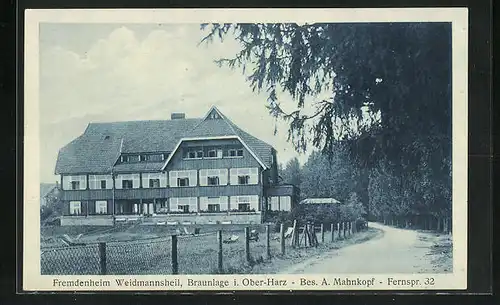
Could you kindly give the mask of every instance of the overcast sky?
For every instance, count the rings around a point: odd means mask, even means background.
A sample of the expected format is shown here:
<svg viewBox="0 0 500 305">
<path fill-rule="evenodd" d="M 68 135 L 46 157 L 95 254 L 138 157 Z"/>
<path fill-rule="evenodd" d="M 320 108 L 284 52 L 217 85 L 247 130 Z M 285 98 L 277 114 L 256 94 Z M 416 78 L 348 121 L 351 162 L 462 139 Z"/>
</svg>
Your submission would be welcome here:
<svg viewBox="0 0 500 305">
<path fill-rule="evenodd" d="M 201 31 L 198 24 L 183 25 L 93 24 L 40 24 L 40 92 L 41 182 L 53 182 L 57 180 L 54 171 L 58 150 L 83 132 L 89 122 L 161 119 L 169 119 L 171 112 L 185 112 L 187 117 L 201 117 L 208 111 L 211 105 L 215 105 L 235 123 L 248 132 L 274 146 L 278 151 L 278 160 L 283 163 L 297 155 L 302 163 L 307 156 L 297 154 L 287 140 L 287 124 L 278 121 L 278 135 L 273 135 L 275 121 L 265 109 L 267 93 L 258 94 L 252 91 L 240 70 L 233 71 L 225 67 L 220 68 L 213 63 L 214 59 L 233 56 L 240 47 L 231 39 L 207 45 L 196 46 L 206 32 Z M 293 101 L 283 100 L 284 106 L 293 109 Z"/>
</svg>

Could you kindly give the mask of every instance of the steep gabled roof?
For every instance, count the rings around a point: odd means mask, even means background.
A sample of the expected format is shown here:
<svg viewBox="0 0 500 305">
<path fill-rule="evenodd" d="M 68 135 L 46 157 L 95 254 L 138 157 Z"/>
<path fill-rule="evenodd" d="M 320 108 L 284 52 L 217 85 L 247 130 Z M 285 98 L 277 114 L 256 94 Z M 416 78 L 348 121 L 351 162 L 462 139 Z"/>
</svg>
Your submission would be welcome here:
<svg viewBox="0 0 500 305">
<path fill-rule="evenodd" d="M 216 107 L 212 107 L 204 118 L 163 120 L 114 122 L 102 123 L 90 123 L 83 134 L 62 148 L 59 152 L 55 172 L 57 174 L 96 173 L 124 172 L 145 171 L 159 171 L 166 166 L 166 162 L 145 162 L 125 164 L 115 164 L 121 154 L 154 152 L 171 153 L 179 146 L 182 139 L 194 139 L 226 137 L 238 138 L 249 150 L 264 167 L 269 167 L 272 162 L 272 146 L 254 137 L 241 129 L 224 116 Z M 217 114 L 214 118 L 209 115 L 213 113 Z"/>
</svg>

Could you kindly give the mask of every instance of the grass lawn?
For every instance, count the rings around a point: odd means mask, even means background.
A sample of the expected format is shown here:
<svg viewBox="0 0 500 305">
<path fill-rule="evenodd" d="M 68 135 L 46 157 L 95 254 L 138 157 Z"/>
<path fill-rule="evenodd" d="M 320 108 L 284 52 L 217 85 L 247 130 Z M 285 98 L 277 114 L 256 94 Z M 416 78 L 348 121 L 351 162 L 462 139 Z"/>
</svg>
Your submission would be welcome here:
<svg viewBox="0 0 500 305">
<path fill-rule="evenodd" d="M 65 227 L 43 228 L 42 233 L 42 255 L 41 260 L 42 274 L 99 274 L 100 264 L 98 242 L 106 242 L 106 260 L 107 274 L 135 275 L 144 274 L 156 275 L 171 274 L 171 235 L 176 233 L 176 229 L 183 229 L 175 226 L 158 226 L 135 225 L 131 226 L 103 227 Z M 266 248 L 265 225 L 255 225 L 250 228 L 261 232 L 259 241 L 250 241 L 250 250 L 251 262 L 246 262 L 244 226 L 232 225 L 197 225 L 201 230 L 199 236 L 178 236 L 178 265 L 180 274 L 218 274 L 218 249 L 217 230 L 223 229 L 223 240 L 232 235 L 238 235 L 239 239 L 235 243 L 223 244 L 223 273 L 237 274 L 260 273 L 274 273 L 284 266 L 299 260 L 306 256 L 311 255 L 337 247 L 341 247 L 353 242 L 359 242 L 371 238 L 370 231 L 361 232 L 345 240 L 341 240 L 331 243 L 329 231 L 325 233 L 325 243 L 315 248 L 303 248 L 295 249 L 291 248 L 289 239 L 286 243 L 286 254 L 282 257 L 280 250 L 279 234 L 272 231 L 270 243 L 271 261 L 267 261 Z M 61 247 L 58 242 L 59 238 L 63 233 L 73 237 L 83 233 L 79 240 L 88 244 L 84 246 L 70 247 Z M 188 227 L 189 232 L 196 226 Z M 322 240 L 318 232 L 318 242 Z"/>
</svg>

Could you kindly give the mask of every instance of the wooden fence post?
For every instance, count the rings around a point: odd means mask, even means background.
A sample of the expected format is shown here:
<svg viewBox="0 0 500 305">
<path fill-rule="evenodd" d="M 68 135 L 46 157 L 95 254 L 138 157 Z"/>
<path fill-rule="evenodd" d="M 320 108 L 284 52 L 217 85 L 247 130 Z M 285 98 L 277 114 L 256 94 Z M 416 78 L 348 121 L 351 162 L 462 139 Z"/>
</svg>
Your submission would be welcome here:
<svg viewBox="0 0 500 305">
<path fill-rule="evenodd" d="M 172 273 L 173 275 L 177 275 L 178 274 L 178 270 L 177 245 L 177 235 L 172 235 L 171 246 L 171 255 Z"/>
<path fill-rule="evenodd" d="M 331 234 L 331 242 L 334 242 L 334 235 L 335 237 L 334 232 L 334 225 L 332 222 L 330 226 Z"/>
<path fill-rule="evenodd" d="M 250 240 L 249 227 L 245 227 L 245 253 L 247 262 L 249 262 L 251 261 L 250 250 L 250 245 L 249 247 Z"/>
<path fill-rule="evenodd" d="M 281 254 L 284 255 L 285 255 L 285 238 L 284 225 L 282 222 L 280 225 L 280 240 Z"/>
<path fill-rule="evenodd" d="M 271 258 L 270 240 L 270 226 L 268 223 L 266 226 L 266 249 L 267 259 L 270 260 Z"/>
<path fill-rule="evenodd" d="M 344 222 L 342 222 L 343 239 L 347 238 L 346 237 L 346 223 Z"/>
<path fill-rule="evenodd" d="M 341 239 L 341 230 L 340 223 L 337 223 L 337 229 L 338 235 L 338 239 Z"/>
<path fill-rule="evenodd" d="M 218 251 L 218 270 L 221 275 L 223 272 L 223 245 L 222 230 L 218 230 L 218 246 L 219 244 Z"/>
<path fill-rule="evenodd" d="M 298 221 L 294 220 L 293 225 L 293 229 L 291 239 L 291 243 L 292 247 L 298 247 L 299 235 L 297 231 L 297 222 Z"/>
<path fill-rule="evenodd" d="M 100 266 L 100 275 L 105 275 L 107 274 L 106 249 L 106 243 L 104 242 L 100 242 L 99 244 L 99 248 Z"/>
<path fill-rule="evenodd" d="M 324 243 L 324 236 L 325 238 L 324 233 L 324 225 L 322 222 L 320 227 L 321 237 L 321 243 Z"/>
</svg>

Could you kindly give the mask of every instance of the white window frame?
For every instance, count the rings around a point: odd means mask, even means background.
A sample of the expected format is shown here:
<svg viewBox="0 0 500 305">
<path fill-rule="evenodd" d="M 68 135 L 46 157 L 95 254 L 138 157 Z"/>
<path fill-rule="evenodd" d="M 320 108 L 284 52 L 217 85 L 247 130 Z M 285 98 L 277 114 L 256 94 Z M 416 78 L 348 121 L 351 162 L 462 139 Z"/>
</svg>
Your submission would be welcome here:
<svg viewBox="0 0 500 305">
<path fill-rule="evenodd" d="M 211 204 L 218 204 L 221 212 L 226 211 L 228 210 L 229 206 L 229 200 L 228 196 L 215 196 L 213 197 L 200 197 L 200 211 L 208 211 L 208 205 Z"/>
<path fill-rule="evenodd" d="M 161 173 L 157 172 L 159 173 L 143 173 L 141 174 L 142 178 L 142 187 L 145 188 L 153 188 L 151 187 L 150 186 L 150 180 L 153 179 L 159 179 L 159 188 L 163 188 L 167 187 L 167 174 L 165 173 Z"/>
<path fill-rule="evenodd" d="M 69 214 L 72 215 L 81 215 L 82 213 L 82 206 L 81 201 L 70 201 L 69 204 Z"/>
<path fill-rule="evenodd" d="M 269 201 L 268 206 L 269 204 L 269 209 L 272 211 L 279 211 L 280 209 L 280 197 L 278 196 L 271 196 L 270 198 L 269 196 Z"/>
<path fill-rule="evenodd" d="M 98 214 L 106 214 L 108 213 L 107 208 L 107 201 L 105 200 L 98 200 L 96 201 L 95 202 L 95 213 Z"/>
<path fill-rule="evenodd" d="M 178 178 L 189 178 L 189 185 L 187 186 L 182 186 L 185 187 L 190 187 L 197 186 L 198 182 L 197 176 L 198 176 L 197 170 L 184 170 L 180 171 L 171 171 L 167 174 L 169 174 L 169 186 L 172 187 L 180 187 L 178 184 Z"/>
<path fill-rule="evenodd" d="M 291 196 L 280 196 L 279 199 L 279 210 L 282 211 L 290 211 L 291 209 Z"/>
<path fill-rule="evenodd" d="M 102 189 L 101 186 L 101 181 L 106 181 L 106 188 L 103 189 L 112 189 L 113 185 L 113 180 L 111 175 L 89 175 L 89 189 Z"/>
<path fill-rule="evenodd" d="M 87 187 L 87 179 L 86 175 L 73 175 L 69 176 L 63 176 L 63 190 L 73 190 L 72 187 L 72 182 L 75 181 L 75 182 L 78 181 L 79 182 L 79 186 L 78 190 L 85 190 Z"/>
<path fill-rule="evenodd" d="M 257 195 L 244 195 L 240 196 L 231 196 L 231 210 L 238 210 L 239 208 L 239 204 L 249 204 L 249 209 L 252 210 L 258 211 L 260 210 L 259 205 L 259 196 Z"/>
<path fill-rule="evenodd" d="M 188 205 L 189 207 L 189 212 L 198 212 L 198 204 L 197 197 L 173 197 L 169 198 L 170 207 L 170 211 L 175 211 L 179 212 L 183 210 L 178 209 L 178 206 L 183 206 Z"/>
<path fill-rule="evenodd" d="M 213 159 L 217 158 L 217 150 L 215 149 L 211 149 L 207 151 L 207 156 L 205 158 L 209 159 Z M 211 152 L 215 153 L 214 154 L 214 156 L 210 156 Z"/>
<path fill-rule="evenodd" d="M 255 185 L 259 183 L 259 172 L 258 168 L 231 168 L 230 171 L 230 184 L 233 185 L 240 185 L 239 182 L 239 176 L 243 176 L 247 175 L 250 176 L 248 185 Z"/>
<path fill-rule="evenodd" d="M 223 186 L 228 184 L 228 171 L 227 167 L 222 169 L 200 169 L 199 172 L 200 186 Z M 208 182 L 208 178 L 210 177 L 218 177 L 219 179 L 219 184 L 217 185 L 209 185 Z"/>
<path fill-rule="evenodd" d="M 118 174 L 116 177 L 115 181 L 116 185 L 116 189 L 123 189 L 122 185 L 122 181 L 127 180 L 132 180 L 132 187 L 133 189 L 140 188 L 140 174 Z"/>
</svg>

